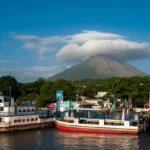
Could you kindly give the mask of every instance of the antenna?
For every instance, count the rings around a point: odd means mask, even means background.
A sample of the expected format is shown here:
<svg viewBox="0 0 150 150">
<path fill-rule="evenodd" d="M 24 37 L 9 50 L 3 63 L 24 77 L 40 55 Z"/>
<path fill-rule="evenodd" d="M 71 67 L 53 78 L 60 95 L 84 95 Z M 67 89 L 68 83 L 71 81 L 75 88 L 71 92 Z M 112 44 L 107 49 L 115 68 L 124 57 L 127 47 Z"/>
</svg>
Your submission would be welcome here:
<svg viewBox="0 0 150 150">
<path fill-rule="evenodd" d="M 11 86 L 9 86 L 9 96 L 11 96 Z"/>
</svg>

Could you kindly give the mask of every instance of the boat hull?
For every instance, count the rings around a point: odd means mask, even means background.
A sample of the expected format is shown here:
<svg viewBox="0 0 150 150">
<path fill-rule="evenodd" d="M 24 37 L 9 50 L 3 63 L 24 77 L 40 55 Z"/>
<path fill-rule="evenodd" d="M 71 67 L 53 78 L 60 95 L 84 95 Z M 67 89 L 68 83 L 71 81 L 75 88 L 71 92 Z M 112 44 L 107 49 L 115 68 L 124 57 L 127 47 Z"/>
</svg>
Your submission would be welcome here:
<svg viewBox="0 0 150 150">
<path fill-rule="evenodd" d="M 76 132 L 80 132 L 95 133 L 100 133 L 115 134 L 131 134 L 133 135 L 138 133 L 139 132 L 138 129 L 121 128 L 117 128 L 113 127 L 113 128 L 108 127 L 104 127 L 88 125 L 84 124 L 86 125 L 81 125 L 79 124 L 77 125 L 60 121 L 58 120 L 54 121 L 56 122 L 56 125 L 57 129 L 67 131 Z"/>
</svg>

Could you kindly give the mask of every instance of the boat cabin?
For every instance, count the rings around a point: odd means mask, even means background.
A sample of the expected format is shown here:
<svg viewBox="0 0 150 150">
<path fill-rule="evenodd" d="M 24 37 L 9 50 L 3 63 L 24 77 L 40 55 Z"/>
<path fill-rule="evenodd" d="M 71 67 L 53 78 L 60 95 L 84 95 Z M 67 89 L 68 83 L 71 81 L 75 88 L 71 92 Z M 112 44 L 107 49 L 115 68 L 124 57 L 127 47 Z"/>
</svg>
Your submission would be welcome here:
<svg viewBox="0 0 150 150">
<path fill-rule="evenodd" d="M 128 124 L 130 126 L 138 126 L 138 125 L 143 123 L 142 116 L 137 114 L 135 114 L 125 115 L 124 111 L 124 109 L 122 114 L 112 114 L 108 113 L 109 111 L 105 109 L 101 110 L 99 109 L 81 108 L 77 108 L 79 109 L 72 108 L 67 110 L 63 113 L 61 113 L 61 115 L 60 120 L 65 122 L 72 123 L 85 124 L 99 125 L 112 126 L 126 126 Z"/>
<path fill-rule="evenodd" d="M 8 116 L 15 115 L 14 99 L 14 98 L 10 96 L 0 96 L 0 116 Z"/>
</svg>

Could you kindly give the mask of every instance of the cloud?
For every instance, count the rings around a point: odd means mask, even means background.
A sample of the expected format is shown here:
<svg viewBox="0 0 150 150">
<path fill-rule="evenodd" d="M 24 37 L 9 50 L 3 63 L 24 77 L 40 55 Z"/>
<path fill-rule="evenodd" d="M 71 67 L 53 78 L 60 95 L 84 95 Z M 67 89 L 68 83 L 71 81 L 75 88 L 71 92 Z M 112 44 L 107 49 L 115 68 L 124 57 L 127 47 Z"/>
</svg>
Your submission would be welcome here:
<svg viewBox="0 0 150 150">
<path fill-rule="evenodd" d="M 10 68 L 0 68 L 0 76 L 11 75 L 15 77 L 19 82 L 31 82 L 36 80 L 41 77 L 46 79 L 47 78 L 52 76 L 64 70 L 64 68 L 62 68 L 54 66 L 34 66 L 30 68 L 18 68 L 14 69 Z"/>
<path fill-rule="evenodd" d="M 77 43 L 70 43 L 64 46 L 60 49 L 56 55 L 56 57 L 58 60 L 62 60 L 68 62 L 78 62 L 83 60 L 91 56 L 98 54 L 106 54 L 111 55 L 115 57 L 124 61 L 127 61 L 141 59 L 150 58 L 150 43 L 144 43 L 146 42 L 141 43 L 130 41 L 129 41 L 122 39 L 102 39 L 96 40 L 98 39 L 94 39 L 92 40 L 88 40 L 81 45 L 80 45 Z"/>
<path fill-rule="evenodd" d="M 22 47 L 26 49 L 32 50 L 36 50 L 38 54 L 40 57 L 44 55 L 46 53 L 50 52 L 54 52 L 57 50 L 54 48 L 49 46 L 50 44 L 57 43 L 61 43 L 65 42 L 63 38 L 57 36 L 49 37 L 44 37 L 44 38 L 33 35 L 29 36 L 25 35 L 21 35 L 11 34 L 11 38 L 24 42 L 24 45 Z"/>
<path fill-rule="evenodd" d="M 106 39 L 119 39 L 124 38 L 123 36 L 116 34 L 107 33 L 95 31 L 91 30 L 92 31 L 84 30 L 83 29 L 82 33 L 72 35 L 64 37 L 69 40 L 68 41 L 68 42 L 79 43 L 83 43 L 87 41 L 95 39 L 95 40 Z"/>
<path fill-rule="evenodd" d="M 57 43 L 74 43 L 72 42 L 81 43 L 88 41 L 86 40 L 99 39 L 111 38 L 110 39 L 122 38 L 124 37 L 116 34 L 104 33 L 96 31 L 89 31 L 85 30 L 81 33 L 72 35 L 62 36 L 63 37 L 57 36 L 43 37 L 39 37 L 35 35 L 16 35 L 15 33 L 11 33 L 10 37 L 16 40 L 18 40 L 24 42 L 23 46 L 22 47 L 26 49 L 32 50 L 36 50 L 38 54 L 40 59 L 46 53 L 50 52 L 54 52 L 57 50 L 51 46 L 52 44 Z"/>
<path fill-rule="evenodd" d="M 140 42 L 142 43 L 131 41 L 126 40 L 124 36 L 112 33 L 108 33 L 91 30 L 84 30 L 80 33 L 79 33 L 71 35 L 59 36 L 39 37 L 35 35 L 28 36 L 26 35 L 17 35 L 15 34 L 11 35 L 12 38 L 18 40 L 23 41 L 24 43 L 23 47 L 27 49 L 31 49 L 36 50 L 38 54 L 40 59 L 43 60 L 45 57 L 44 53 L 50 53 L 55 52 L 57 60 L 62 60 L 66 62 L 71 62 L 76 63 L 96 54 L 108 54 L 118 58 L 124 61 L 127 61 L 141 59 L 150 58 L 150 43 Z M 53 48 L 54 44 L 59 44 L 61 43 L 62 44 L 60 49 L 56 51 L 56 48 Z"/>
<path fill-rule="evenodd" d="M 6 60 L 0 60 L 0 64 L 19 64 L 19 62 Z"/>
<path fill-rule="evenodd" d="M 71 66 L 66 66 L 67 69 L 71 68 Z"/>
<path fill-rule="evenodd" d="M 24 76 L 28 76 L 41 77 L 47 78 L 54 75 L 54 74 L 58 73 L 61 69 L 55 66 L 50 67 L 48 66 L 34 66 L 31 68 L 29 68 L 25 70 L 24 75 Z"/>
</svg>

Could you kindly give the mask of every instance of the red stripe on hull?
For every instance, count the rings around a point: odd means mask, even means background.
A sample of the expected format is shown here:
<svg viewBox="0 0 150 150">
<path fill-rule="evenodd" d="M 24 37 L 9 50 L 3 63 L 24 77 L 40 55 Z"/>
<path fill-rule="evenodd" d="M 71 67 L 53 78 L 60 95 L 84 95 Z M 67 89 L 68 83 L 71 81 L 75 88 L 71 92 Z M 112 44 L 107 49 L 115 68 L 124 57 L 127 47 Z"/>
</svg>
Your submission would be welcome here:
<svg viewBox="0 0 150 150">
<path fill-rule="evenodd" d="M 75 128 L 67 127 L 66 127 L 62 125 L 60 125 L 56 123 L 56 125 L 57 129 L 67 131 L 76 132 L 80 132 L 95 133 L 100 133 L 115 134 L 129 134 L 136 135 L 137 133 L 136 132 L 124 131 L 118 131 L 104 130 L 94 130 L 77 128 L 73 127 Z"/>
</svg>

